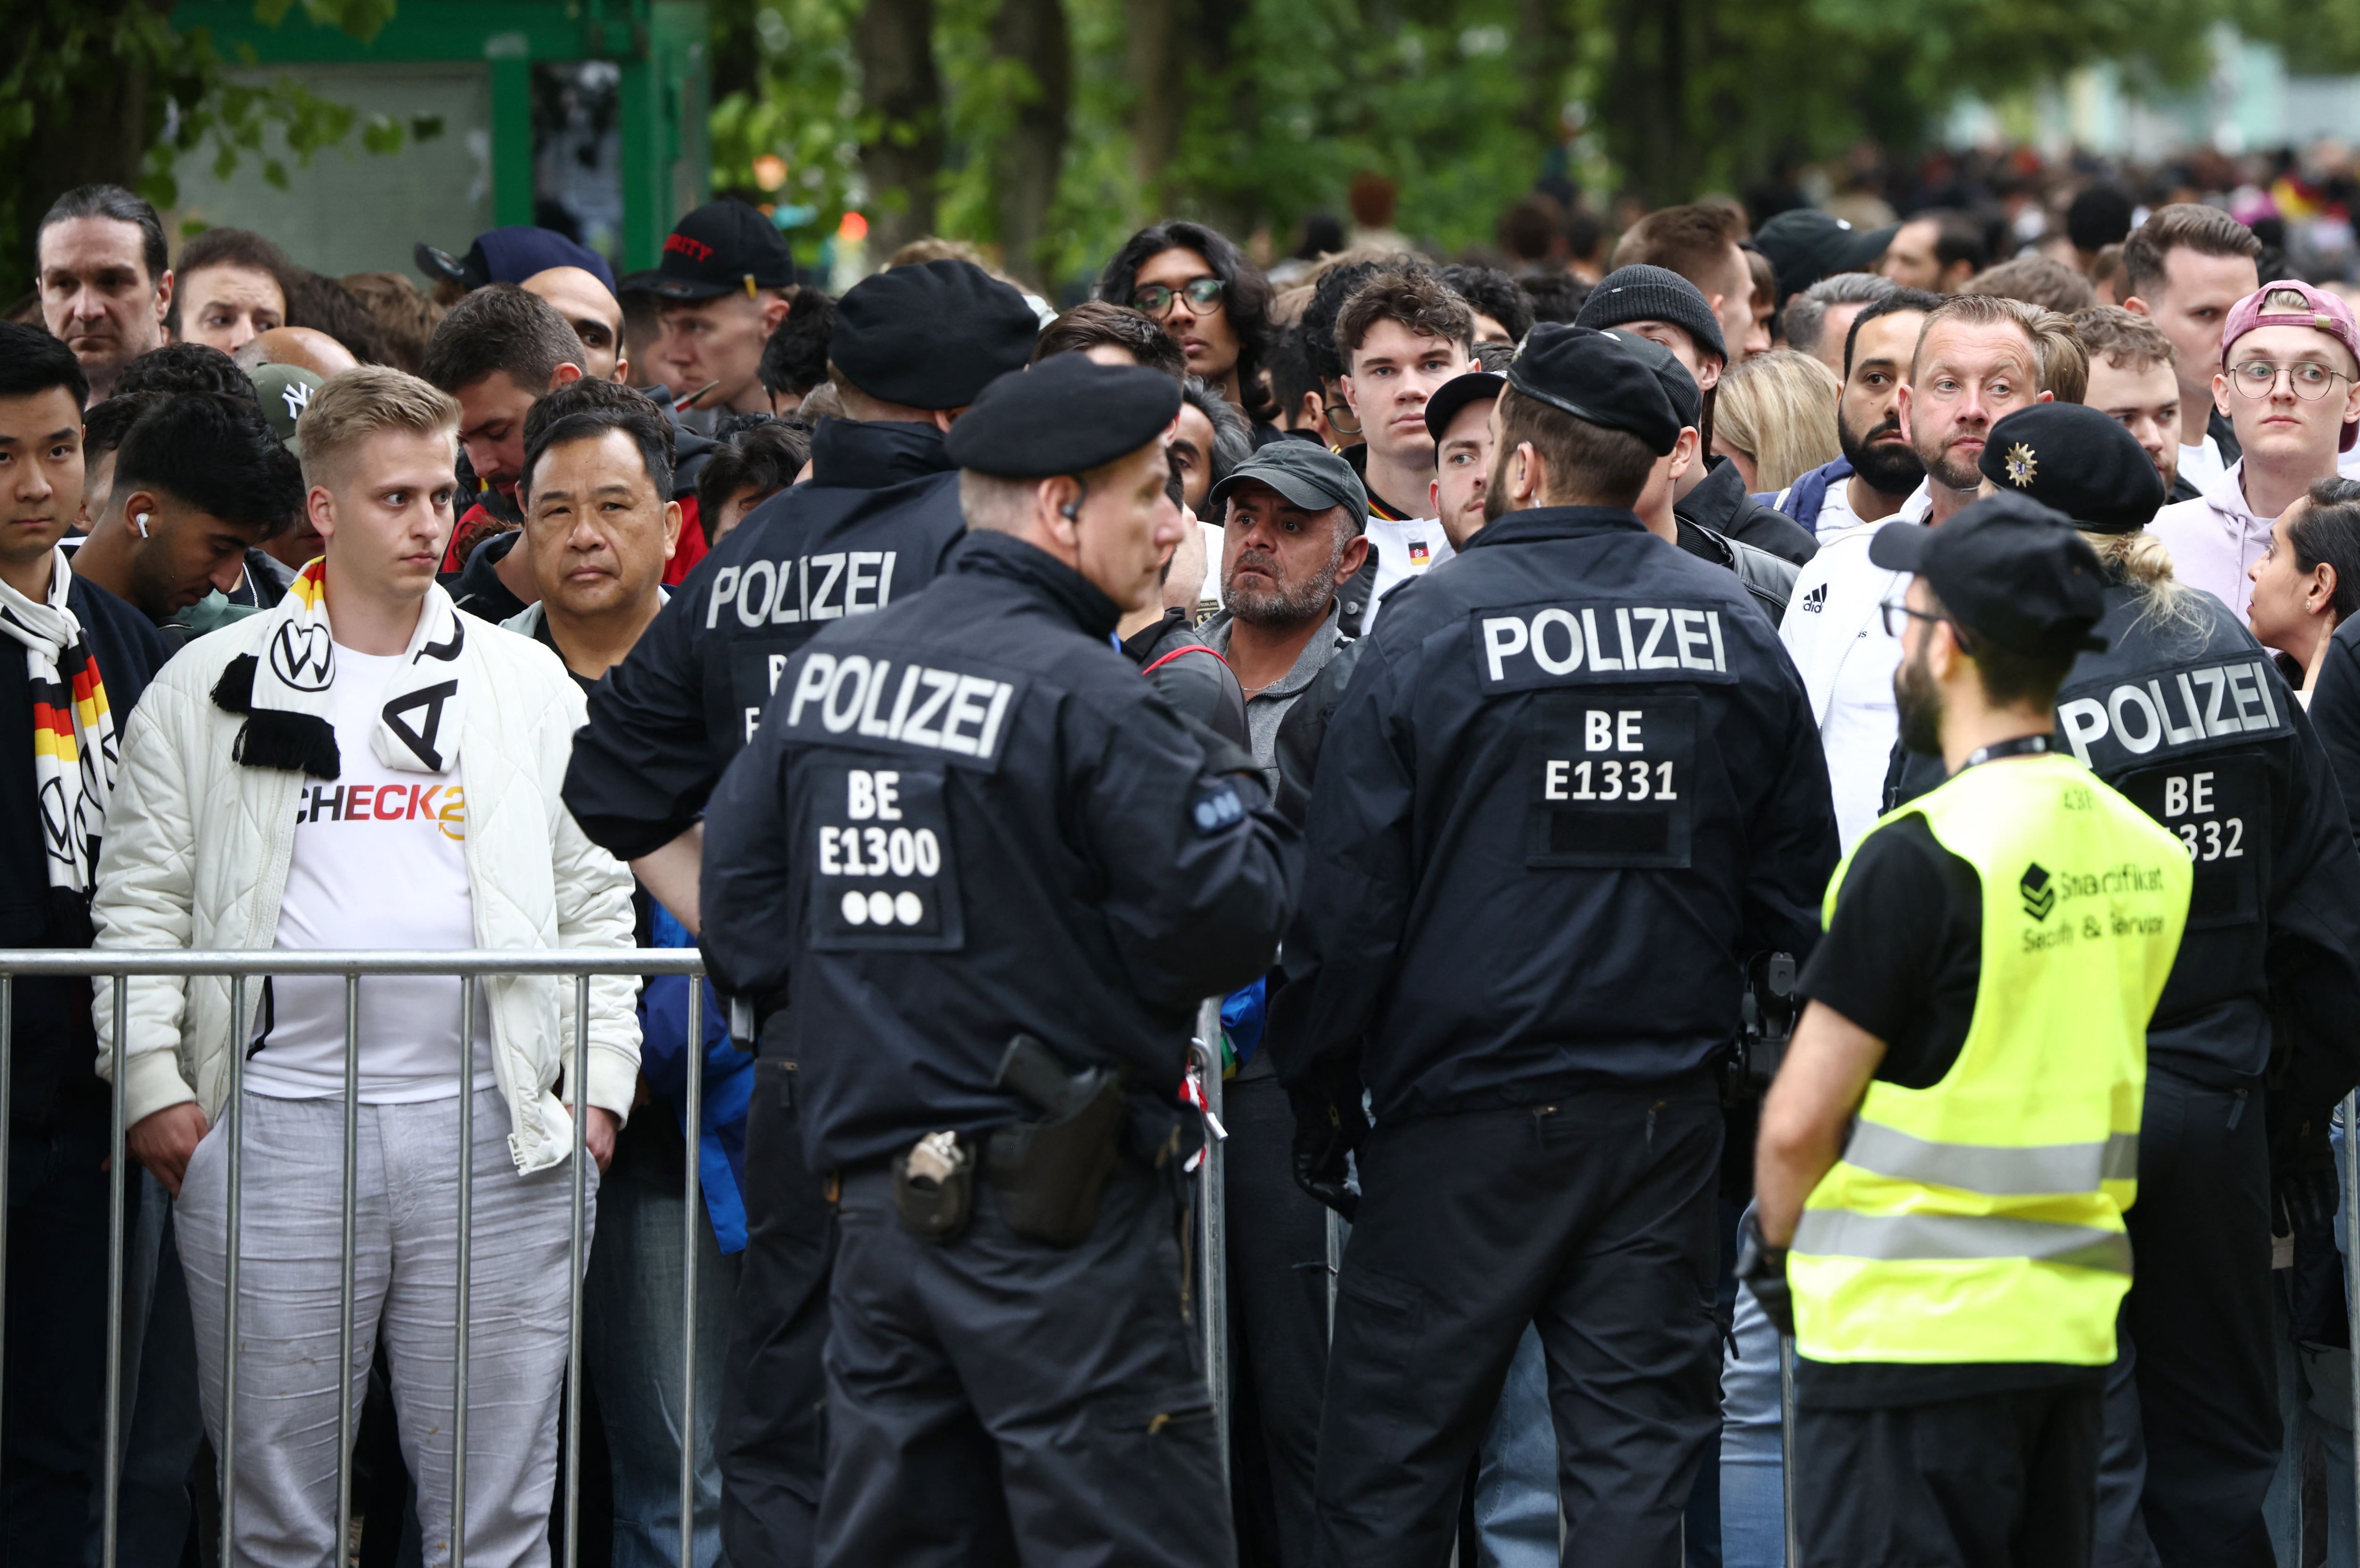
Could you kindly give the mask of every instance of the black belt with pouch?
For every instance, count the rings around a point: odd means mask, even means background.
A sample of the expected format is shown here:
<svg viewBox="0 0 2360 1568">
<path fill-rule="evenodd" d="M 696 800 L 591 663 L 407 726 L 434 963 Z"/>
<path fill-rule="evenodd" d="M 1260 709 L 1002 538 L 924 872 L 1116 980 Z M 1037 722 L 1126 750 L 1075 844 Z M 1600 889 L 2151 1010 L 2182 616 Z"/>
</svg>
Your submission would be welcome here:
<svg viewBox="0 0 2360 1568">
<path fill-rule="evenodd" d="M 996 1083 L 1014 1090 L 1046 1113 L 1041 1120 L 993 1127 L 978 1145 L 947 1131 L 930 1135 L 892 1160 L 895 1207 L 905 1229 L 924 1239 L 946 1243 L 962 1232 L 973 1211 L 973 1182 L 978 1168 L 1000 1193 L 1002 1216 L 1017 1236 L 1059 1247 L 1077 1246 L 1095 1228 L 1100 1194 L 1119 1158 L 1127 1107 L 1120 1071 L 1103 1066 L 1070 1076 L 1045 1046 L 1028 1036 L 1017 1036 L 1005 1054 Z"/>
</svg>

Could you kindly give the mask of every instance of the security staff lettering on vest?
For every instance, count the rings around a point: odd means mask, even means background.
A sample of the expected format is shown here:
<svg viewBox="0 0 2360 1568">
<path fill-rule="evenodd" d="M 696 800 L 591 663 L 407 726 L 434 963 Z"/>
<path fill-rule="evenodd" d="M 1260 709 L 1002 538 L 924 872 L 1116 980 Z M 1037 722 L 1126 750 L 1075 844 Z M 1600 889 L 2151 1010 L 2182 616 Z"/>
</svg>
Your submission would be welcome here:
<svg viewBox="0 0 2360 1568">
<path fill-rule="evenodd" d="M 1950 780 L 1865 835 L 1828 887 L 1824 937 L 1798 985 L 1809 1002 L 1765 1107 L 1757 1147 L 1757 1205 L 1738 1267 L 1773 1319 L 1794 1334 L 1798 1356 L 1795 1496 L 1805 1564 L 1884 1562 L 1904 1541 L 1912 1561 L 1961 1564 L 2091 1559 L 2104 1382 L 2132 1258 L 2122 1214 L 2136 1196 L 2146 1033 L 2187 921 L 2192 872 L 2180 840 L 2053 745 L 2050 704 L 2104 609 L 2101 563 L 2062 516 L 2016 496 L 1978 500 L 1938 530 L 1892 523 L 1871 542 L 1876 565 L 1918 575 L 1886 617 L 1907 621 L 1896 692 L 1905 742 L 1944 758 Z"/>
<path fill-rule="evenodd" d="M 964 261 L 942 260 L 880 273 L 855 285 L 838 304 L 827 355 L 850 418 L 824 422 L 813 438 L 813 477 L 758 507 L 693 570 L 626 659 L 591 691 L 587 723 L 576 735 L 563 796 L 588 836 L 618 857 L 692 933 L 700 930 L 700 818 L 724 769 L 747 743 L 798 651 L 820 630 L 899 606 L 930 583 L 966 529 L 943 433 L 991 379 L 1027 362 L 1038 323 L 1020 293 Z M 808 1568 L 821 1484 L 826 1296 L 836 1242 L 834 1215 L 801 1146 L 796 1063 L 767 1028 L 748 1120 L 744 1190 L 748 1226 L 716 1439 L 722 1477 L 722 1552 L 736 1568 Z M 889 872 L 901 841 L 887 832 L 882 855 Z"/>
<path fill-rule="evenodd" d="M 1181 535 L 1164 447 L 1180 389 L 1163 373 L 1060 355 L 994 382 L 949 435 L 970 531 L 933 585 L 877 612 L 833 621 L 792 657 L 759 728 L 712 797 L 704 864 L 705 948 L 725 991 L 770 999 L 779 1048 L 794 1058 L 812 1164 L 834 1175 L 841 1223 L 827 1361 L 827 1473 L 819 1507 L 820 1563 L 1048 1560 L 1087 1540 L 1105 1561 L 1191 1568 L 1236 1561 L 1215 1430 L 1175 1271 L 1183 1081 L 1194 1007 L 1261 974 L 1289 915 L 1296 849 L 1249 754 L 1175 713 L 1109 638 L 1121 615 L 1155 601 L 1163 559 Z"/>
<path fill-rule="evenodd" d="M 1631 506 L 1681 426 L 1655 375 L 1614 336 L 1547 323 L 1533 330 L 1497 400 L 1485 523 L 1457 557 L 1390 602 L 1328 724 L 1307 810 L 1308 869 L 1265 1044 L 1295 1101 L 1297 1178 L 1316 1197 L 1358 1213 L 1340 1277 L 1317 1457 L 1314 1564 L 1427 1568 L 1447 1557 L 1458 1496 L 1522 1332 L 1537 1325 L 1555 1384 L 1568 1562 L 1673 1562 L 1690 1485 L 1719 1429 L 1710 1296 L 1722 1124 L 1712 1065 L 1738 1032 L 1743 967 L 1755 952 L 1810 950 L 1819 895 L 1836 858 L 1833 816 L 1807 696 L 1769 622 L 1738 577 L 1653 537 Z"/>
<path fill-rule="evenodd" d="M 2274 1349 L 2270 1235 L 2293 1223 L 2298 1245 L 2332 1258 L 2333 1161 L 2325 1145 L 2330 1109 L 2360 1075 L 2347 1022 L 2360 1012 L 2360 858 L 2353 854 L 2334 775 L 2304 712 L 2263 652 L 2218 598 L 2176 582 L 2168 556 L 2144 529 L 2164 500 L 2164 487 L 2131 433 L 2094 408 L 2051 402 L 2011 413 L 1994 426 L 1980 465 L 1988 489 L 2027 497 L 2069 516 L 2105 567 L 2101 650 L 2079 654 L 2054 706 L 2061 746 L 2178 838 L 2194 875 L 2188 930 L 2149 1025 L 2138 1202 L 2126 1220 L 2139 1270 L 2120 1322 L 2124 1342 L 2106 1407 L 2108 1438 L 2098 1521 L 2100 1557 L 2137 1562 L 2151 1551 L 2166 1568 L 2271 1560 L 2263 1508 L 2283 1443 Z"/>
</svg>

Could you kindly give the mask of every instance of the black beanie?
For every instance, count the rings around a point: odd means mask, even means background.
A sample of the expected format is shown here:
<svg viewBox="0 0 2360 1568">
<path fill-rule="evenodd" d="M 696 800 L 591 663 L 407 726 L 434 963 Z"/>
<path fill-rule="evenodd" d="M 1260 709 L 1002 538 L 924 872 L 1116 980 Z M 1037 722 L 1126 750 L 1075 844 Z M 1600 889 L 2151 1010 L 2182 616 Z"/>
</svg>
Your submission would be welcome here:
<svg viewBox="0 0 2360 1568">
<path fill-rule="evenodd" d="M 1638 263 L 1610 272 L 1590 293 L 1577 315 L 1575 325 L 1601 330 L 1638 321 L 1660 321 L 1682 327 L 1695 339 L 1699 349 L 1727 361 L 1729 355 L 1720 324 L 1707 299 L 1692 282 L 1667 269 Z"/>
</svg>

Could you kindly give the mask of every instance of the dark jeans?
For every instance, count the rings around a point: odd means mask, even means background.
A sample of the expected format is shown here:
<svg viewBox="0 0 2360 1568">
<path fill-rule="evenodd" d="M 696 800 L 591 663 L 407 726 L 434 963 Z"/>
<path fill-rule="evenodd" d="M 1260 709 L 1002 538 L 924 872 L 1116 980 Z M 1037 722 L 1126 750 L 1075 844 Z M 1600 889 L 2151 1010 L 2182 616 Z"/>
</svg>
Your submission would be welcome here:
<svg viewBox="0 0 2360 1568">
<path fill-rule="evenodd" d="M 1547 1359 L 1568 1564 L 1672 1565 L 1696 1470 L 1719 1432 L 1714 1216 L 1722 1118 L 1713 1090 L 1701 1074 L 1675 1087 L 1595 1086 L 1545 1105 L 1429 1117 L 1378 1126 L 1361 1150 L 1363 1197 L 1343 1264 L 1320 1435 L 1315 1563 L 1325 1568 L 1430 1568 L 1448 1558 L 1461 1489 L 1525 1324 L 1537 1327 Z"/>
<path fill-rule="evenodd" d="M 1867 1409 L 1829 1409 L 1804 1398 L 1797 1409 L 1796 1500 L 1805 1568 L 2086 1568 L 2092 1560 L 2103 1394 L 2098 1387 L 2074 1385 L 1925 1404 Z"/>
<path fill-rule="evenodd" d="M 101 1168 L 111 1144 L 106 1102 L 74 1104 L 48 1123 L 10 1128 L 4 1422 L 0 1422 L 0 1562 L 53 1568 L 83 1561 L 104 1471 L 108 1254 L 108 1176 Z M 126 1233 L 136 1215 L 138 1182 L 126 1181 Z"/>
<path fill-rule="evenodd" d="M 1107 1181 L 1092 1234 L 1070 1249 L 1018 1237 L 1005 1225 L 998 1190 L 978 1180 L 970 1224 L 948 1245 L 922 1240 L 902 1228 L 892 1207 L 890 1175 L 877 1168 L 845 1177 L 828 1346 L 829 1441 L 819 1561 L 829 1568 L 998 1568 L 1021 1562 L 1080 1568 L 1227 1568 L 1237 1562 L 1213 1413 L 1191 1321 L 1184 1318 L 1179 1206 L 1165 1178 L 1125 1163 Z"/>
<path fill-rule="evenodd" d="M 1240 1471 L 1258 1471 L 1254 1485 L 1240 1484 L 1236 1494 L 1243 1557 L 1295 1568 L 1310 1563 L 1315 1472 L 1328 1346 L 1327 1210 L 1295 1184 L 1292 1172 L 1294 1118 L 1285 1092 L 1273 1076 L 1242 1074 L 1227 1084 L 1221 1117 L 1232 1135 L 1224 1146 L 1231 1376 L 1241 1416 L 1231 1431 Z"/>
<path fill-rule="evenodd" d="M 2108 1403 L 2107 1468 L 2101 1480 L 2107 1535 L 2099 1541 L 2100 1560 L 2109 1563 L 2160 1563 L 2164 1568 L 2272 1568 L 2275 1561 L 2262 1507 L 2278 1464 L 2280 1436 L 2271 1332 L 2268 1152 L 2261 1096 L 2199 1086 L 2163 1067 L 2153 1067 L 2147 1080 L 2136 1201 L 2125 1214 L 2137 1269 L 2122 1317 L 2122 1358 Z M 2145 1554 L 2119 1496 L 2136 1486 L 2153 1556 Z M 2136 1459 L 2144 1442 L 2144 1486 L 2139 1487 Z"/>
<path fill-rule="evenodd" d="M 821 1357 L 828 1326 L 828 1287 L 836 1245 L 836 1222 L 821 1180 L 806 1164 L 795 1097 L 795 1063 L 766 1054 L 758 1058 L 747 1126 L 743 1194 L 749 1237 L 739 1266 L 716 1436 L 722 1480 L 721 1538 L 725 1559 L 735 1568 L 807 1568 L 814 1560 L 814 1530 L 821 1490 L 826 1390 Z"/>
</svg>

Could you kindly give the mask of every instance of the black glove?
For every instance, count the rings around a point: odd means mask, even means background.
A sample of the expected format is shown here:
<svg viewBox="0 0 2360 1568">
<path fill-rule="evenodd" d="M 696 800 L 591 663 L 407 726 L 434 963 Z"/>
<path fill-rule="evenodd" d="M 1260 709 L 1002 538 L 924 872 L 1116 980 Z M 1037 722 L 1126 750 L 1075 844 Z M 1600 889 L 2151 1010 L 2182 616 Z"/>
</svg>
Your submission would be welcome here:
<svg viewBox="0 0 2360 1568">
<path fill-rule="evenodd" d="M 1755 1215 L 1750 1212 L 1745 1216 L 1739 1234 L 1739 1248 L 1734 1268 L 1735 1277 L 1748 1286 L 1781 1337 L 1791 1339 L 1795 1332 L 1792 1298 L 1786 1274 L 1786 1249 L 1771 1247 L 1763 1238 Z"/>
<path fill-rule="evenodd" d="M 2329 1134 L 2330 1107 L 2305 1112 L 2295 1109 L 2290 1094 L 2268 1092 L 2264 1100 L 2267 1117 L 2274 1218 L 2282 1213 L 2289 1234 L 2322 1236 L 2332 1234 L 2338 1198 L 2338 1177 Z"/>
<path fill-rule="evenodd" d="M 1348 1186 L 1349 1156 L 1366 1137 L 1370 1126 L 1362 1109 L 1362 1088 L 1356 1068 L 1346 1062 L 1323 1063 L 1306 1081 L 1289 1088 L 1289 1096 L 1296 1122 L 1293 1150 L 1293 1170 L 1297 1184 L 1312 1197 L 1349 1222 L 1356 1216 L 1358 1197 Z"/>
</svg>

